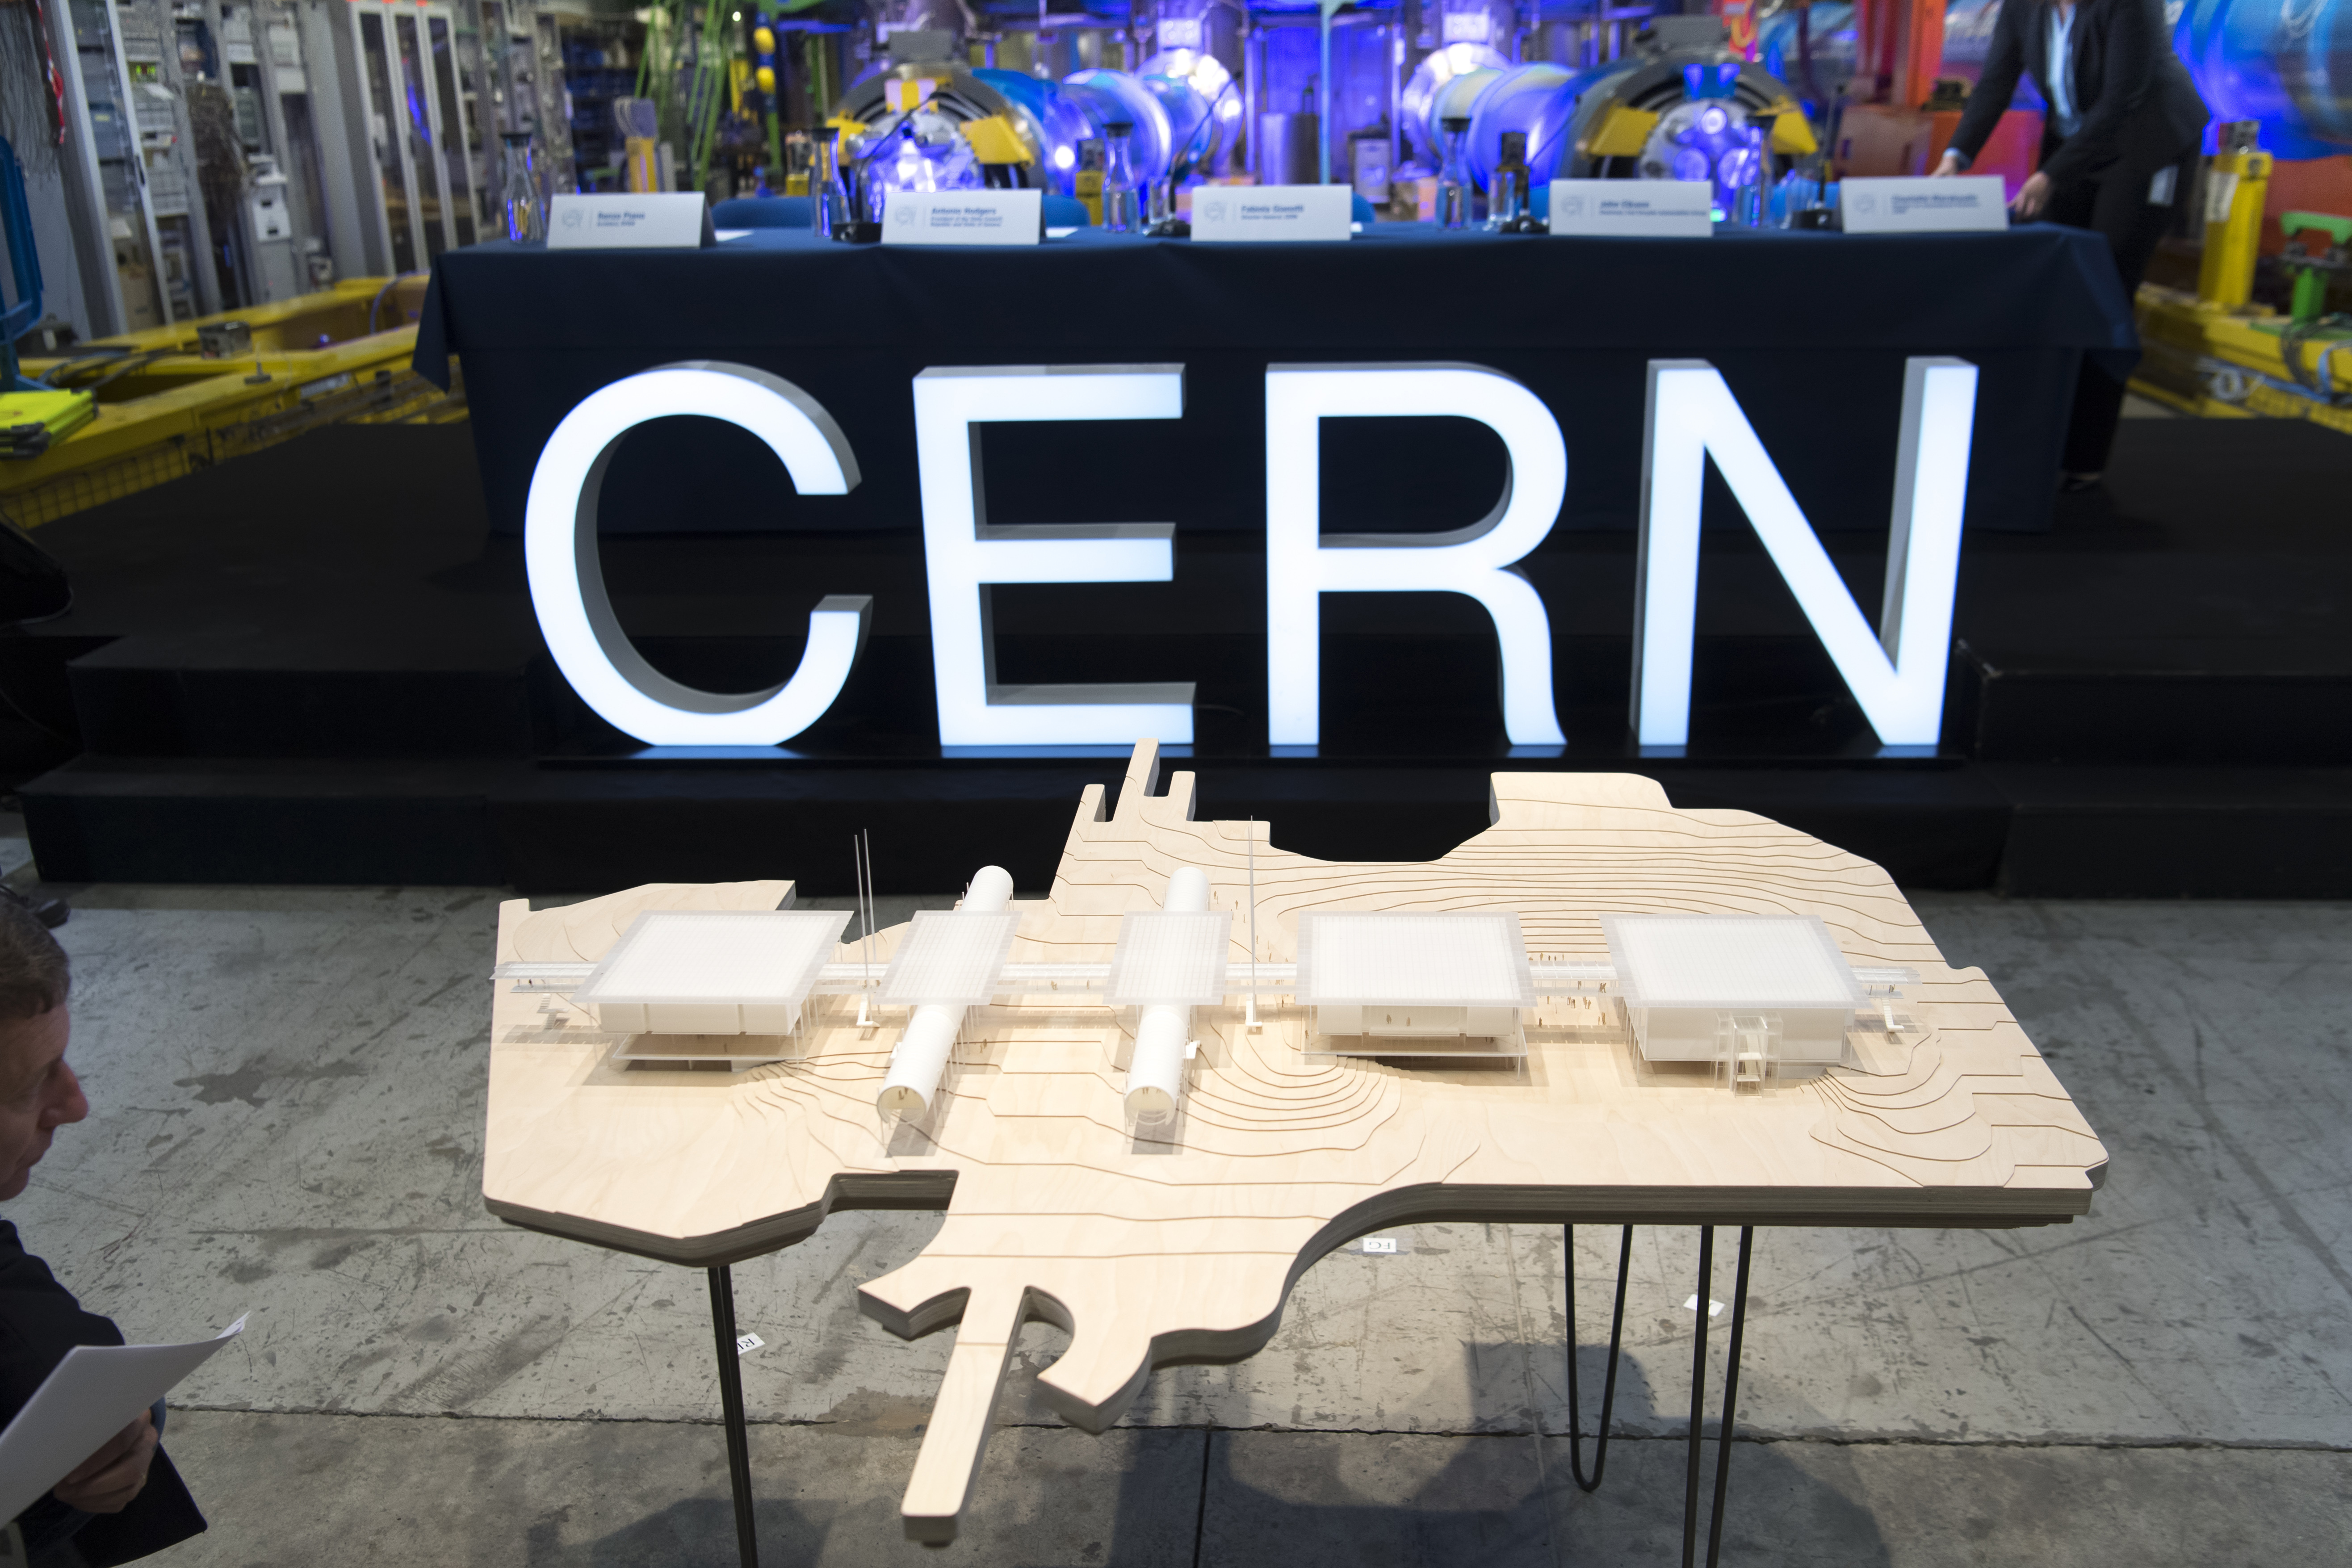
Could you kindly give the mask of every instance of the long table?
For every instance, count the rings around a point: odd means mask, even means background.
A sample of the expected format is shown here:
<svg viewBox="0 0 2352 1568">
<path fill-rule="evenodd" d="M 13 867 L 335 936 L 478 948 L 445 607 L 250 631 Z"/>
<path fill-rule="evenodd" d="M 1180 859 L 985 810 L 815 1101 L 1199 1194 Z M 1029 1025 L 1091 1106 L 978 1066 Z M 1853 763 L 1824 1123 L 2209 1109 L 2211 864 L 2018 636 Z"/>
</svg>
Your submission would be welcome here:
<svg viewBox="0 0 2352 1568">
<path fill-rule="evenodd" d="M 1043 1316 L 1073 1336 L 1039 1386 L 1065 1419 L 1097 1432 L 1117 1421 L 1160 1363 L 1245 1358 L 1272 1336 L 1288 1289 L 1314 1260 L 1363 1234 L 1413 1221 L 1702 1226 L 1699 1300 L 1708 1300 L 1713 1226 L 1740 1227 L 1713 1517 L 1719 1540 L 1752 1228 L 1759 1225 L 2004 1227 L 2060 1223 L 2087 1213 L 2107 1158 L 2095 1135 L 1983 973 L 1949 966 L 1889 878 L 1870 863 L 1748 812 L 1675 809 L 1653 780 L 1606 773 L 1496 773 L 1493 826 L 1433 862 L 1329 863 L 1273 847 L 1265 823 L 1194 821 L 1192 773 L 1157 789 L 1157 746 L 1141 744 L 1112 809 L 1100 784 L 1083 793 L 1049 899 L 1023 902 L 1012 964 L 1071 968 L 1107 962 L 1126 910 L 1154 909 L 1178 867 L 1206 873 L 1212 909 L 1233 910 L 1236 962 L 1296 963 L 1297 916 L 1316 909 L 1515 911 L 1545 982 L 1520 1070 L 1318 1056 L 1304 1009 L 1266 999 L 1195 1010 L 1199 1046 L 1179 1117 L 1157 1126 L 1132 1121 L 1121 1105 L 1129 1024 L 1095 994 L 1038 983 L 974 1012 L 928 1113 L 886 1120 L 876 1104 L 906 1014 L 822 993 L 786 1059 L 730 1074 L 653 1068 L 519 973 L 593 962 L 643 910 L 773 908 L 788 881 L 646 887 L 539 912 L 520 900 L 500 907 L 483 1186 L 489 1211 L 514 1224 L 709 1272 L 742 1558 L 757 1560 L 728 1267 L 805 1238 L 837 1207 L 934 1208 L 947 1218 L 918 1258 L 858 1288 L 861 1310 L 902 1337 L 961 1324 L 901 1510 L 913 1539 L 950 1540 L 979 1463 L 995 1397 L 1023 1321 Z M 1852 964 L 1914 972 L 1890 1017 L 1855 1023 L 1843 1064 L 1740 1094 L 1682 1066 L 1643 1062 L 1607 988 L 1572 976 L 1609 956 L 1596 916 L 1612 910 L 1821 916 Z M 1684 1561 L 1696 1539 L 1707 1322 L 1697 1314 Z M 840 951 L 843 965 L 887 962 L 905 926 Z"/>
<path fill-rule="evenodd" d="M 1517 377 L 1559 419 L 1570 462 L 1561 528 L 1631 528 L 1638 506 L 1646 363 L 1699 358 L 1717 365 L 1817 528 L 1884 529 L 1889 513 L 1905 357 L 1954 354 L 1981 368 L 1967 519 L 1972 529 L 2045 530 L 2077 370 L 2123 377 L 2137 358 L 2136 330 L 2103 240 L 2092 233 L 2038 224 L 1995 234 L 1904 237 L 1728 232 L 1708 240 L 1501 237 L 1381 223 L 1347 244 L 1212 245 L 1082 230 L 1033 247 L 851 247 L 788 230 L 757 231 L 698 251 L 561 251 L 494 241 L 441 256 L 418 324 L 416 369 L 446 385 L 452 354 L 461 364 L 493 528 L 520 532 L 530 474 L 548 434 L 576 402 L 611 381 L 665 363 L 708 358 L 744 363 L 793 381 L 830 410 L 856 451 L 865 480 L 850 496 L 800 501 L 751 437 L 691 420 L 632 435 L 606 479 L 604 530 L 911 529 L 919 516 L 909 379 L 935 364 L 1182 363 L 1187 405 L 1181 420 L 990 430 L 991 511 L 1004 521 L 1175 521 L 1181 530 L 1263 527 L 1263 374 L 1270 363 L 1473 362 Z M 1335 421 L 1325 427 L 1328 515 L 1348 514 L 1355 530 L 1446 528 L 1475 521 L 1492 505 L 1501 447 L 1465 422 Z M 1735 521 L 1725 496 L 1709 521 Z"/>
</svg>

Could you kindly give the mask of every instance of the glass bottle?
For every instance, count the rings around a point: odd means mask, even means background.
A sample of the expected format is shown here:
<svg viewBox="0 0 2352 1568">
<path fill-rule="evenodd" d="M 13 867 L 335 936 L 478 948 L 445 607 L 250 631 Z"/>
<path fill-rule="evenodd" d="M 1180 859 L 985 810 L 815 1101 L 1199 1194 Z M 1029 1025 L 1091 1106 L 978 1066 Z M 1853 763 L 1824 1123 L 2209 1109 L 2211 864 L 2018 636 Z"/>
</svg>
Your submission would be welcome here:
<svg viewBox="0 0 2352 1568">
<path fill-rule="evenodd" d="M 827 125 L 816 131 L 809 179 L 812 200 L 812 227 L 816 237 L 838 237 L 852 221 L 853 207 L 845 177 L 839 162 L 839 128 Z"/>
<path fill-rule="evenodd" d="M 1102 189 L 1103 227 L 1111 232 L 1134 232 L 1142 226 L 1138 178 L 1131 148 L 1133 123 L 1117 120 L 1105 124 L 1107 142 Z"/>
<path fill-rule="evenodd" d="M 886 140 L 882 145 L 858 160 L 860 191 L 863 200 L 863 220 L 877 226 L 886 219 L 887 194 L 891 184 L 881 165 L 882 150 L 888 145 Z"/>
<path fill-rule="evenodd" d="M 540 242 L 545 238 L 546 206 L 539 186 L 537 165 L 530 132 L 507 132 L 502 134 L 503 200 L 506 237 L 520 243 Z"/>
<path fill-rule="evenodd" d="M 1762 132 L 1750 126 L 1742 136 L 1743 144 L 1735 154 L 1738 162 L 1727 206 L 1733 225 L 1753 230 L 1768 227 L 1768 197 L 1769 164 Z"/>
<path fill-rule="evenodd" d="M 1473 186 L 1466 162 L 1466 138 L 1471 121 L 1465 117 L 1448 117 L 1442 121 L 1445 148 L 1436 193 L 1436 220 L 1445 229 L 1465 229 L 1470 225 Z"/>
<path fill-rule="evenodd" d="M 1507 132 L 1500 134 L 1499 158 L 1491 176 L 1486 226 L 1489 231 L 1515 233 L 1528 214 L 1530 174 L 1525 156 L 1526 134 L 1522 132 Z"/>
</svg>

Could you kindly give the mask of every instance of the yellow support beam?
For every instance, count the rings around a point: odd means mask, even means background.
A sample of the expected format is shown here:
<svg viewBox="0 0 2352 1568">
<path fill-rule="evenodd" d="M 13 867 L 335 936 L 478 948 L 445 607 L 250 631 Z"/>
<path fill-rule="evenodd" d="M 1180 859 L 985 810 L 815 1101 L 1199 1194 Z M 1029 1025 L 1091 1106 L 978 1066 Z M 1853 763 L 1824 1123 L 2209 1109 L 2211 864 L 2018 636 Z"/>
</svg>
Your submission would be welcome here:
<svg viewBox="0 0 2352 1568">
<path fill-rule="evenodd" d="M 2208 310 L 2242 310 L 2250 300 L 2273 157 L 2258 148 L 2249 146 L 2219 153 L 2209 162 L 2206 176 L 2206 208 L 2198 299 Z"/>
<path fill-rule="evenodd" d="M 1582 151 L 1591 158 L 1639 155 L 1659 121 L 1659 114 L 1616 102 L 1609 108 L 1599 123 L 1582 143 Z"/>
<path fill-rule="evenodd" d="M 0 459 L 0 512 L 29 528 L 286 439 L 321 424 L 463 418 L 463 395 L 445 395 L 408 370 L 416 335 L 411 316 L 421 304 L 425 279 L 417 278 L 348 279 L 327 291 L 76 346 L 64 356 L 24 361 L 25 374 L 38 378 L 97 349 L 120 349 L 123 357 L 154 356 L 97 389 L 98 407 L 90 421 L 32 460 Z M 206 359 L 198 353 L 198 327 L 241 321 L 250 329 L 254 352 L 239 357 Z M 89 384 L 88 373 L 69 377 L 69 384 Z"/>
<path fill-rule="evenodd" d="M 1819 151 L 1819 144 L 1810 122 L 1802 111 L 1792 110 L 1777 114 L 1771 121 L 1771 151 L 1786 156 L 1811 156 Z"/>
<path fill-rule="evenodd" d="M 2300 376 L 2286 360 L 2285 319 L 2267 311 L 2258 315 L 2221 313 L 2199 296 L 2151 284 L 2141 287 L 2135 304 L 2145 355 L 2130 384 L 2133 391 L 2185 412 L 2209 417 L 2296 417 L 2352 434 L 2352 405 L 2331 405 L 2304 389 L 2319 379 L 2322 356 L 2332 344 L 2352 343 L 2352 330 L 2315 333 L 2296 346 Z M 2352 346 L 2339 348 L 2329 363 L 2334 391 L 2352 395 Z"/>
</svg>

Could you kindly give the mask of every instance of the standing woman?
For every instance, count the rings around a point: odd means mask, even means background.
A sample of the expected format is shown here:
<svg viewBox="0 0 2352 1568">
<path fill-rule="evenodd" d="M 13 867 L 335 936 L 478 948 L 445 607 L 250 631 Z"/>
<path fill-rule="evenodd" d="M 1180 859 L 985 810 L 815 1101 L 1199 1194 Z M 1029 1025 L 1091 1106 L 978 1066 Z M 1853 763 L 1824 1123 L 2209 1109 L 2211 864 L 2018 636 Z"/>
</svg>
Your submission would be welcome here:
<svg viewBox="0 0 2352 1568">
<path fill-rule="evenodd" d="M 2021 70 L 2032 74 L 2049 105 L 2038 167 L 2012 204 L 2017 216 L 2095 230 L 2107 239 L 2128 301 L 2135 293 L 2177 204 L 2188 193 L 2209 113 L 2170 44 L 2162 0 L 2004 0 L 1982 72 L 1936 174 L 1953 175 L 1968 168 L 2008 108 Z M 2086 363 L 2079 377 L 2062 465 L 2064 488 L 2084 489 L 2098 482 L 2121 411 L 2124 384 Z"/>
</svg>

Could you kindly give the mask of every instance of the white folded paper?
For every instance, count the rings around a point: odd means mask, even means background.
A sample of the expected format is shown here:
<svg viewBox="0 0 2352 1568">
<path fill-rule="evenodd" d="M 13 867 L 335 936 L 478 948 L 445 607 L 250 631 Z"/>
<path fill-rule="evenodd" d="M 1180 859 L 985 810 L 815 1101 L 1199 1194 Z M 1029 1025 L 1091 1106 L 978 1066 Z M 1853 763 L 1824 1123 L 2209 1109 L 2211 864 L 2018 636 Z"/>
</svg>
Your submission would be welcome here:
<svg viewBox="0 0 2352 1568">
<path fill-rule="evenodd" d="M 984 245 L 1034 246 L 1041 237 L 1042 193 L 1033 189 L 982 189 L 932 192 L 892 190 L 887 193 L 882 238 L 885 245 L 963 246 Z"/>
<path fill-rule="evenodd" d="M 546 241 L 549 249 L 698 248 L 718 243 L 707 199 L 702 194 L 557 195 L 551 199 Z"/>
<path fill-rule="evenodd" d="M 1349 241 L 1352 232 L 1352 190 L 1346 185 L 1266 185 L 1263 186 L 1202 186 L 1193 193 L 1191 236 L 1195 242 L 1222 243 L 1265 241 Z"/>
<path fill-rule="evenodd" d="M 1841 183 L 1839 204 L 1842 228 L 1849 233 L 2000 232 L 2008 228 L 2008 213 L 2001 177 L 1993 175 L 1946 177 L 1848 177 Z"/>
<path fill-rule="evenodd" d="M 1652 237 L 1709 237 L 1713 232 L 1713 187 L 1707 181 L 1594 180 L 1553 180 L 1549 195 L 1549 232 L 1555 236 L 1621 236 Z"/>
<path fill-rule="evenodd" d="M 72 1347 L 0 1435 L 0 1521 L 15 1519 L 242 1331 L 247 1320 L 242 1316 L 215 1337 L 185 1344 Z"/>
</svg>

